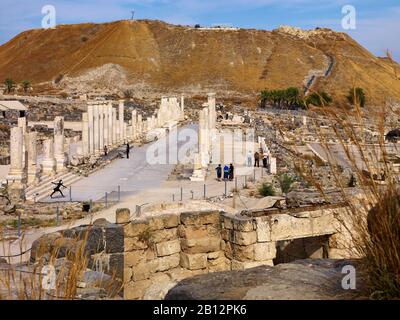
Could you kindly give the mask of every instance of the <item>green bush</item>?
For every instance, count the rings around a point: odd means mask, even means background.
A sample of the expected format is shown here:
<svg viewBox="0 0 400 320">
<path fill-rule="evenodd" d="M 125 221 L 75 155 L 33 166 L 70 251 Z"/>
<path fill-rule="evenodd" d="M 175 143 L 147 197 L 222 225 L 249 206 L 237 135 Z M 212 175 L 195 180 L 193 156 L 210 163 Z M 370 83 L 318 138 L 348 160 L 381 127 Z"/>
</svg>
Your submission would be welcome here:
<svg viewBox="0 0 400 320">
<path fill-rule="evenodd" d="M 292 185 L 295 181 L 295 179 L 286 174 L 285 174 L 278 176 L 278 179 L 282 192 L 285 194 L 289 193 L 291 189 Z"/>
<path fill-rule="evenodd" d="M 258 190 L 260 194 L 261 195 L 265 197 L 270 196 L 274 196 L 275 194 L 275 193 L 274 189 L 272 185 L 268 183 L 263 183 L 259 188 Z"/>
</svg>

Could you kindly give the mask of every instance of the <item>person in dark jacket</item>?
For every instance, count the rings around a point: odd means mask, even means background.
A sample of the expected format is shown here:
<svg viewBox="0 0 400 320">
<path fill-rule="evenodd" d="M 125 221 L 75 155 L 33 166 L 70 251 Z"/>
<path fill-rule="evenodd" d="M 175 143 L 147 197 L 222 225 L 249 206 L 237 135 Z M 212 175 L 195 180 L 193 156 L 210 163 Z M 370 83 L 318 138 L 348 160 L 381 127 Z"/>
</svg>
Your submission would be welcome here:
<svg viewBox="0 0 400 320">
<path fill-rule="evenodd" d="M 128 142 L 126 146 L 126 151 L 127 159 L 129 159 L 130 150 L 130 146 Z"/>
<path fill-rule="evenodd" d="M 255 159 L 254 167 L 259 167 L 260 155 L 257 151 L 256 151 L 254 155 L 254 161 Z"/>
<path fill-rule="evenodd" d="M 222 175 L 222 167 L 220 163 L 216 168 L 217 180 L 220 181 L 221 181 Z"/>
<path fill-rule="evenodd" d="M 229 169 L 229 179 L 231 182 L 234 178 L 234 167 L 232 163 L 231 162 Z"/>
</svg>

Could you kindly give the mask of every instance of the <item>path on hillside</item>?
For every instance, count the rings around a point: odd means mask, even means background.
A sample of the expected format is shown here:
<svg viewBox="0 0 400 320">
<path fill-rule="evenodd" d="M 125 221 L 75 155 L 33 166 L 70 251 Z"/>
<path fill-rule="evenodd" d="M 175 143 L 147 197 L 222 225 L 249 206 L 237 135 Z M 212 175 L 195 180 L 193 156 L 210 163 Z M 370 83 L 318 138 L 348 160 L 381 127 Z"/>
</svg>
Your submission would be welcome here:
<svg viewBox="0 0 400 320">
<path fill-rule="evenodd" d="M 329 62 L 328 66 L 324 72 L 322 76 L 319 76 L 314 74 L 307 83 L 304 90 L 305 95 L 307 95 L 309 92 L 311 88 L 319 78 L 327 78 L 332 73 L 333 67 L 335 63 L 335 60 L 333 56 L 328 55 Z"/>
</svg>

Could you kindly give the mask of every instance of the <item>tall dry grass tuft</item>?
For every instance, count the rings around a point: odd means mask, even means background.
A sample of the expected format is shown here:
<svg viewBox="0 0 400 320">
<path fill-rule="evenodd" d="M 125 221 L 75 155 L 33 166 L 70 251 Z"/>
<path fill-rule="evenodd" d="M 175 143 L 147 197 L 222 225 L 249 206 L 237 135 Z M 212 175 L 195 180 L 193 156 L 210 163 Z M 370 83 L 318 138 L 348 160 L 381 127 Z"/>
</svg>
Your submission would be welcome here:
<svg viewBox="0 0 400 320">
<path fill-rule="evenodd" d="M 360 257 L 362 262 L 360 271 L 365 277 L 367 295 L 374 299 L 400 299 L 400 206 L 399 175 L 397 166 L 399 151 L 396 144 L 385 142 L 385 132 L 392 129 L 389 125 L 394 117 L 398 117 L 399 113 L 388 105 L 380 109 L 363 109 L 357 102 L 353 110 L 333 109 L 329 107 L 313 108 L 310 112 L 316 134 L 322 148 L 321 155 L 337 190 L 341 196 L 341 201 L 345 206 L 345 214 L 337 215 L 339 230 L 349 238 L 347 245 L 348 255 L 352 257 Z M 299 175 L 322 194 L 328 202 L 333 201 L 320 179 L 316 176 L 304 160 L 296 160 L 296 168 Z M 330 130 L 324 132 L 319 124 L 321 119 L 330 126 Z M 350 181 L 344 177 L 344 170 L 353 172 Z M 356 187 L 351 187 L 356 180 Z"/>
</svg>

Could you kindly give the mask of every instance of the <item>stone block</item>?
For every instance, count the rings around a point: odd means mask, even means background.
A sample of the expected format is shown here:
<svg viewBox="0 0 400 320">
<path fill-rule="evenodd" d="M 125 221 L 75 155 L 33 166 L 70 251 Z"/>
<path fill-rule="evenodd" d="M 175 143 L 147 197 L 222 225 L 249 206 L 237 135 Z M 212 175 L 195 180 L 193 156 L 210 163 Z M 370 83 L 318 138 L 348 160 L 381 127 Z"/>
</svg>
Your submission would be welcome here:
<svg viewBox="0 0 400 320">
<path fill-rule="evenodd" d="M 182 252 L 180 254 L 180 264 L 181 266 L 190 270 L 195 270 L 202 269 L 207 267 L 207 254 L 203 253 L 197 254 L 190 254 Z"/>
<path fill-rule="evenodd" d="M 128 223 L 130 220 L 130 210 L 126 208 L 121 208 L 116 210 L 116 222 L 117 224 L 121 224 Z"/>
<path fill-rule="evenodd" d="M 265 217 L 259 217 L 261 218 L 256 218 L 256 223 L 257 241 L 260 242 L 267 242 L 271 241 L 271 229 L 269 220 L 265 219 Z"/>
<path fill-rule="evenodd" d="M 193 275 L 193 271 L 184 268 L 178 267 L 167 271 L 166 273 L 171 279 L 176 281 L 180 281 L 186 278 L 192 277 Z"/>
<path fill-rule="evenodd" d="M 232 245 L 233 251 L 233 258 L 240 261 L 253 261 L 254 259 L 254 245 L 244 246 L 234 244 Z"/>
<path fill-rule="evenodd" d="M 174 240 L 158 243 L 156 244 L 156 248 L 157 254 L 159 257 L 172 255 L 173 254 L 178 253 L 181 251 L 181 247 L 180 240 L 176 239 L 178 240 Z"/>
<path fill-rule="evenodd" d="M 274 241 L 305 237 L 309 237 L 313 235 L 312 227 L 311 222 L 311 218 L 300 218 L 285 214 L 281 214 L 277 215 L 272 215 L 268 218 L 272 219 L 270 223 L 271 227 L 271 240 Z"/>
<path fill-rule="evenodd" d="M 180 262 L 180 253 L 176 253 L 171 255 L 154 259 L 149 263 L 152 269 L 156 272 L 161 272 L 175 268 L 179 266 Z"/>
<path fill-rule="evenodd" d="M 222 257 L 215 260 L 209 260 L 208 263 L 208 268 L 209 272 L 218 272 L 230 270 L 230 262 L 227 258 L 223 257 Z"/>
<path fill-rule="evenodd" d="M 146 220 L 135 220 L 128 224 L 129 225 L 124 226 L 125 237 L 136 237 L 140 235 L 149 231 L 149 222 Z"/>
<path fill-rule="evenodd" d="M 132 267 L 133 275 L 132 277 L 134 281 L 138 281 L 143 280 L 150 278 L 150 275 L 156 271 L 151 269 L 149 264 L 145 262 Z"/>
<path fill-rule="evenodd" d="M 229 216 L 225 214 L 224 214 L 222 219 L 223 223 L 223 228 L 225 229 L 229 229 L 229 230 L 233 229 L 233 221 L 234 217 L 233 216 Z"/>
<path fill-rule="evenodd" d="M 216 252 L 211 252 L 207 254 L 207 258 L 210 260 L 217 259 L 221 257 L 222 256 L 224 256 L 224 252 L 222 251 L 214 251 Z"/>
<path fill-rule="evenodd" d="M 233 238 L 233 243 L 240 245 L 244 245 L 244 246 L 253 244 L 257 242 L 257 234 L 255 231 L 249 232 L 234 231 Z"/>
<path fill-rule="evenodd" d="M 106 253 L 120 253 L 124 252 L 124 232 L 122 227 L 120 226 L 114 226 L 112 227 L 106 227 L 104 232 L 105 236 L 105 249 Z"/>
<path fill-rule="evenodd" d="M 150 239 L 151 243 L 157 243 L 166 241 L 173 240 L 178 238 L 177 228 L 172 228 L 170 229 L 164 229 L 158 230 L 151 232 Z"/>
<path fill-rule="evenodd" d="M 253 225 L 253 220 L 250 218 L 244 219 L 246 218 L 239 218 L 235 217 L 235 218 L 233 221 L 233 229 L 239 231 L 250 232 L 255 230 L 254 223 Z"/>
<path fill-rule="evenodd" d="M 172 279 L 168 276 L 168 274 L 162 272 L 158 272 L 154 274 L 153 274 L 150 279 L 154 285 L 155 284 L 164 282 L 168 282 Z"/>
<path fill-rule="evenodd" d="M 226 257 L 230 259 L 233 259 L 234 256 L 233 245 L 231 242 L 225 242 L 225 246 L 224 251 Z"/>
<path fill-rule="evenodd" d="M 127 252 L 135 250 L 139 250 L 148 248 L 148 244 L 144 241 L 140 240 L 139 237 L 133 237 L 129 238 L 125 237 L 124 240 L 124 246 L 125 252 Z"/>
<path fill-rule="evenodd" d="M 132 268 L 130 267 L 125 267 L 124 270 L 123 283 L 125 284 L 130 282 L 131 280 L 132 282 L 132 277 L 133 273 L 132 272 Z"/>
<path fill-rule="evenodd" d="M 181 243 L 182 251 L 193 254 L 198 253 L 206 253 L 220 250 L 221 239 L 218 237 L 205 237 L 207 238 L 191 239 L 181 239 Z"/>
<path fill-rule="evenodd" d="M 178 226 L 178 231 L 179 237 L 189 239 L 194 239 L 203 238 L 208 236 L 208 232 L 207 227 L 206 225 L 191 225 L 187 226 L 183 225 Z"/>
<path fill-rule="evenodd" d="M 181 223 L 185 225 L 197 225 L 212 224 L 216 225 L 220 224 L 220 213 L 217 211 L 204 211 L 202 212 L 187 212 L 181 213 L 180 220 L 181 218 Z"/>
<path fill-rule="evenodd" d="M 127 300 L 133 300 L 142 299 L 147 288 L 151 286 L 151 284 L 152 284 L 150 280 L 143 280 L 141 281 L 132 281 L 128 283 L 124 286 L 124 299 Z"/>
<path fill-rule="evenodd" d="M 149 223 L 149 227 L 151 231 L 158 230 L 166 228 L 166 229 L 170 228 L 174 228 L 178 226 L 180 221 L 180 216 L 177 214 L 169 214 L 165 215 L 155 216 L 148 219 Z"/>
<path fill-rule="evenodd" d="M 135 250 L 133 251 L 124 253 L 124 263 L 125 267 L 130 266 L 135 266 L 146 261 L 146 251 L 144 250 Z"/>
<path fill-rule="evenodd" d="M 262 243 L 258 243 L 254 244 L 254 259 L 257 261 L 261 261 L 274 259 L 276 256 L 276 242 L 264 242 Z"/>
</svg>

